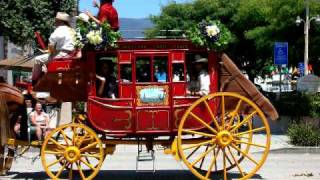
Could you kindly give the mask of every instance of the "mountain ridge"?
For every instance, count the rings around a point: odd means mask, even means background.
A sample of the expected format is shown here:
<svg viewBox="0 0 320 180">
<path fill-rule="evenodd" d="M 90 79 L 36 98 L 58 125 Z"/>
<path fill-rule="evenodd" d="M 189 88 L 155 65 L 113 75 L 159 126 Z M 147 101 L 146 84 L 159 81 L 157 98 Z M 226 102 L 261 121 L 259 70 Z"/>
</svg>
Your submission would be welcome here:
<svg viewBox="0 0 320 180">
<path fill-rule="evenodd" d="M 154 27 L 154 25 L 149 18 L 119 18 L 120 27 L 120 31 L 124 39 L 145 38 L 144 31 L 147 29 Z"/>
</svg>

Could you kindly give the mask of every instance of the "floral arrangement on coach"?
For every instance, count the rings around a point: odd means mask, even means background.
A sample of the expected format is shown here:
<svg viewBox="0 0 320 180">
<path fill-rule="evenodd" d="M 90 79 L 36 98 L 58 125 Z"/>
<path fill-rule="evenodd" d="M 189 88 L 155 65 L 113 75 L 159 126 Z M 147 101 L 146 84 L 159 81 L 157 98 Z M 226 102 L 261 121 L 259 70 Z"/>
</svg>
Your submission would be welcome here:
<svg viewBox="0 0 320 180">
<path fill-rule="evenodd" d="M 208 49 L 212 49 L 217 51 L 221 51 L 227 48 L 228 44 L 233 41 L 233 36 L 232 34 L 226 26 L 219 21 L 217 20 L 212 20 L 208 19 L 203 21 L 198 24 L 194 24 L 190 26 L 190 27 L 186 32 L 186 34 L 187 38 L 191 40 L 195 45 L 203 47 L 207 47 Z"/>
<path fill-rule="evenodd" d="M 80 13 L 77 19 L 76 25 L 76 29 L 77 35 L 76 34 L 75 44 L 76 48 L 82 49 L 82 48 L 86 49 L 103 50 L 109 47 L 114 48 L 112 47 L 116 47 L 116 41 L 118 41 L 119 40 L 121 36 L 120 32 L 116 32 L 111 29 L 110 25 L 106 22 L 100 25 L 90 20 L 89 16 L 84 13 Z"/>
</svg>

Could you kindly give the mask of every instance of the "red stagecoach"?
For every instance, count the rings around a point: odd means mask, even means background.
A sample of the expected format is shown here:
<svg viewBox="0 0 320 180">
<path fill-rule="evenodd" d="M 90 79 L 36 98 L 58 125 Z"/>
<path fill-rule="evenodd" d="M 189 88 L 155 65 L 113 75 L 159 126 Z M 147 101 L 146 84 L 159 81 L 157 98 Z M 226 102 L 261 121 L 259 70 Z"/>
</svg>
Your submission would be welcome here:
<svg viewBox="0 0 320 180">
<path fill-rule="evenodd" d="M 93 179 L 99 171 L 106 155 L 113 153 L 117 144 L 145 144 L 148 151 L 153 152 L 153 145 L 158 144 L 163 146 L 166 154 L 172 154 L 178 159 L 182 160 L 194 175 L 201 179 L 215 178 L 219 171 L 224 179 L 230 178 L 229 172 L 237 173 L 239 179 L 247 179 L 254 175 L 264 162 L 270 147 L 270 132 L 267 117 L 274 120 L 279 116 L 271 104 L 237 68 L 227 55 L 194 46 L 189 40 L 165 40 L 124 40 L 117 43 L 117 48 L 100 51 L 84 51 L 81 59 L 72 58 L 68 59 L 55 59 L 48 64 L 48 71 L 34 88 L 35 91 L 47 91 L 55 98 L 60 101 L 86 101 L 86 115 L 77 115 L 77 120 L 70 124 L 63 125 L 52 131 L 41 145 L 41 158 L 44 168 L 49 176 L 54 179 L 59 179 L 64 170 L 72 180 L 74 170 L 78 171 L 81 179 Z M 208 59 L 208 73 L 210 77 L 210 93 L 206 96 L 191 96 L 187 94 L 188 83 L 194 67 L 194 58 L 197 54 Z M 96 73 L 103 62 L 113 61 L 116 78 L 117 93 L 116 98 L 98 97 L 97 92 L 98 87 Z M 154 76 L 161 67 L 167 76 L 161 81 Z M 18 143 L 12 140 L 10 144 Z"/>
</svg>

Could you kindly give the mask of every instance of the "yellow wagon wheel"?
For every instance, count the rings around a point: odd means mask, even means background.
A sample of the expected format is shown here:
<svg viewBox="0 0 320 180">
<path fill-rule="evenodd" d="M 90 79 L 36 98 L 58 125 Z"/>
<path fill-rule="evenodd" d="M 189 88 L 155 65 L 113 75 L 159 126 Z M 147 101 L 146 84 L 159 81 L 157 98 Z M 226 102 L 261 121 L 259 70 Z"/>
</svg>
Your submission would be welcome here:
<svg viewBox="0 0 320 180">
<path fill-rule="evenodd" d="M 250 149 L 250 145 L 252 142 L 252 137 L 253 133 L 251 131 L 252 129 L 252 125 L 251 121 L 246 121 L 248 122 L 244 123 L 243 128 L 247 128 L 245 129 L 251 132 L 247 134 L 246 134 L 241 137 L 238 137 L 238 140 L 242 140 L 245 139 L 247 143 L 243 144 L 239 143 L 237 145 L 238 148 L 243 149 L 244 154 L 248 154 Z M 226 171 L 228 171 L 232 169 L 238 165 L 236 164 L 238 163 L 239 165 L 245 157 L 245 156 L 238 151 L 237 154 L 241 157 L 237 158 L 237 163 L 231 160 L 230 158 L 226 157 L 228 162 L 226 165 Z M 229 121 L 230 124 L 228 125 L 234 126 L 234 127 L 242 121 L 242 116 L 238 114 L 236 114 L 232 122 Z M 214 167 L 216 168 L 211 171 L 215 172 L 220 173 L 224 171 L 224 167 L 220 167 L 220 169 L 219 170 L 217 166 Z M 231 114 L 225 114 L 225 117 L 229 118 L 230 121 L 231 115 Z M 239 129 L 234 132 L 238 133 L 240 131 L 244 130 L 243 129 Z M 217 151 L 219 147 L 214 148 L 214 152 L 218 152 Z M 208 148 L 210 146 L 207 146 L 207 150 Z M 203 161 L 204 160 L 200 161 L 203 162 Z M 200 169 L 202 168 L 197 168 Z"/>
<path fill-rule="evenodd" d="M 222 92 L 209 95 L 201 98 L 195 102 L 187 110 L 182 118 L 179 126 L 177 139 L 178 151 L 181 158 L 194 175 L 201 179 L 220 178 L 222 175 L 224 180 L 228 179 L 235 176 L 239 176 L 239 179 L 249 179 L 258 171 L 265 161 L 269 152 L 270 146 L 270 129 L 266 118 L 264 114 L 257 105 L 247 98 L 235 93 Z M 222 174 L 212 173 L 220 170 Z"/>
<path fill-rule="evenodd" d="M 94 178 L 98 173 L 102 165 L 105 156 L 102 143 L 95 132 L 86 126 L 82 124 L 77 124 L 73 123 L 73 124 L 62 125 L 51 132 L 45 139 L 42 146 L 41 151 L 41 158 L 42 164 L 46 172 L 50 178 L 55 179 L 65 178 L 67 175 L 69 179 L 73 179 L 74 171 L 78 171 L 80 178 L 84 180 L 89 180 Z M 61 136 L 61 138 L 56 138 L 57 136 Z"/>
</svg>

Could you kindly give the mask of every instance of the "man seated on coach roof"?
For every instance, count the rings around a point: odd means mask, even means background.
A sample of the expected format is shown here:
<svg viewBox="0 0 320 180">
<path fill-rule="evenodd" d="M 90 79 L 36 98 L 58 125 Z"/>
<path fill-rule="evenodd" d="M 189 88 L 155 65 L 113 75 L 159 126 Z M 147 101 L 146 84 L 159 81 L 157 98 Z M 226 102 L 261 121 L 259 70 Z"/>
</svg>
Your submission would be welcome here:
<svg viewBox="0 0 320 180">
<path fill-rule="evenodd" d="M 100 0 L 100 5 L 95 1 L 97 0 L 93 0 L 93 6 L 99 8 L 98 19 L 91 14 L 88 10 L 86 14 L 97 23 L 100 24 L 104 23 L 106 21 L 110 24 L 111 28 L 115 31 L 118 31 L 119 29 L 119 22 L 117 10 L 113 7 L 113 4 L 114 0 Z"/>
<path fill-rule="evenodd" d="M 32 80 L 34 85 L 39 79 L 40 79 L 43 70 L 43 66 L 53 59 L 56 58 L 67 58 L 71 56 L 75 49 L 74 44 L 74 40 L 75 32 L 70 26 L 70 16 L 66 13 L 62 12 L 58 12 L 55 19 L 55 24 L 56 28 L 52 34 L 50 35 L 48 49 L 48 53 L 38 56 L 35 59 L 34 65 L 32 73 Z"/>
</svg>

